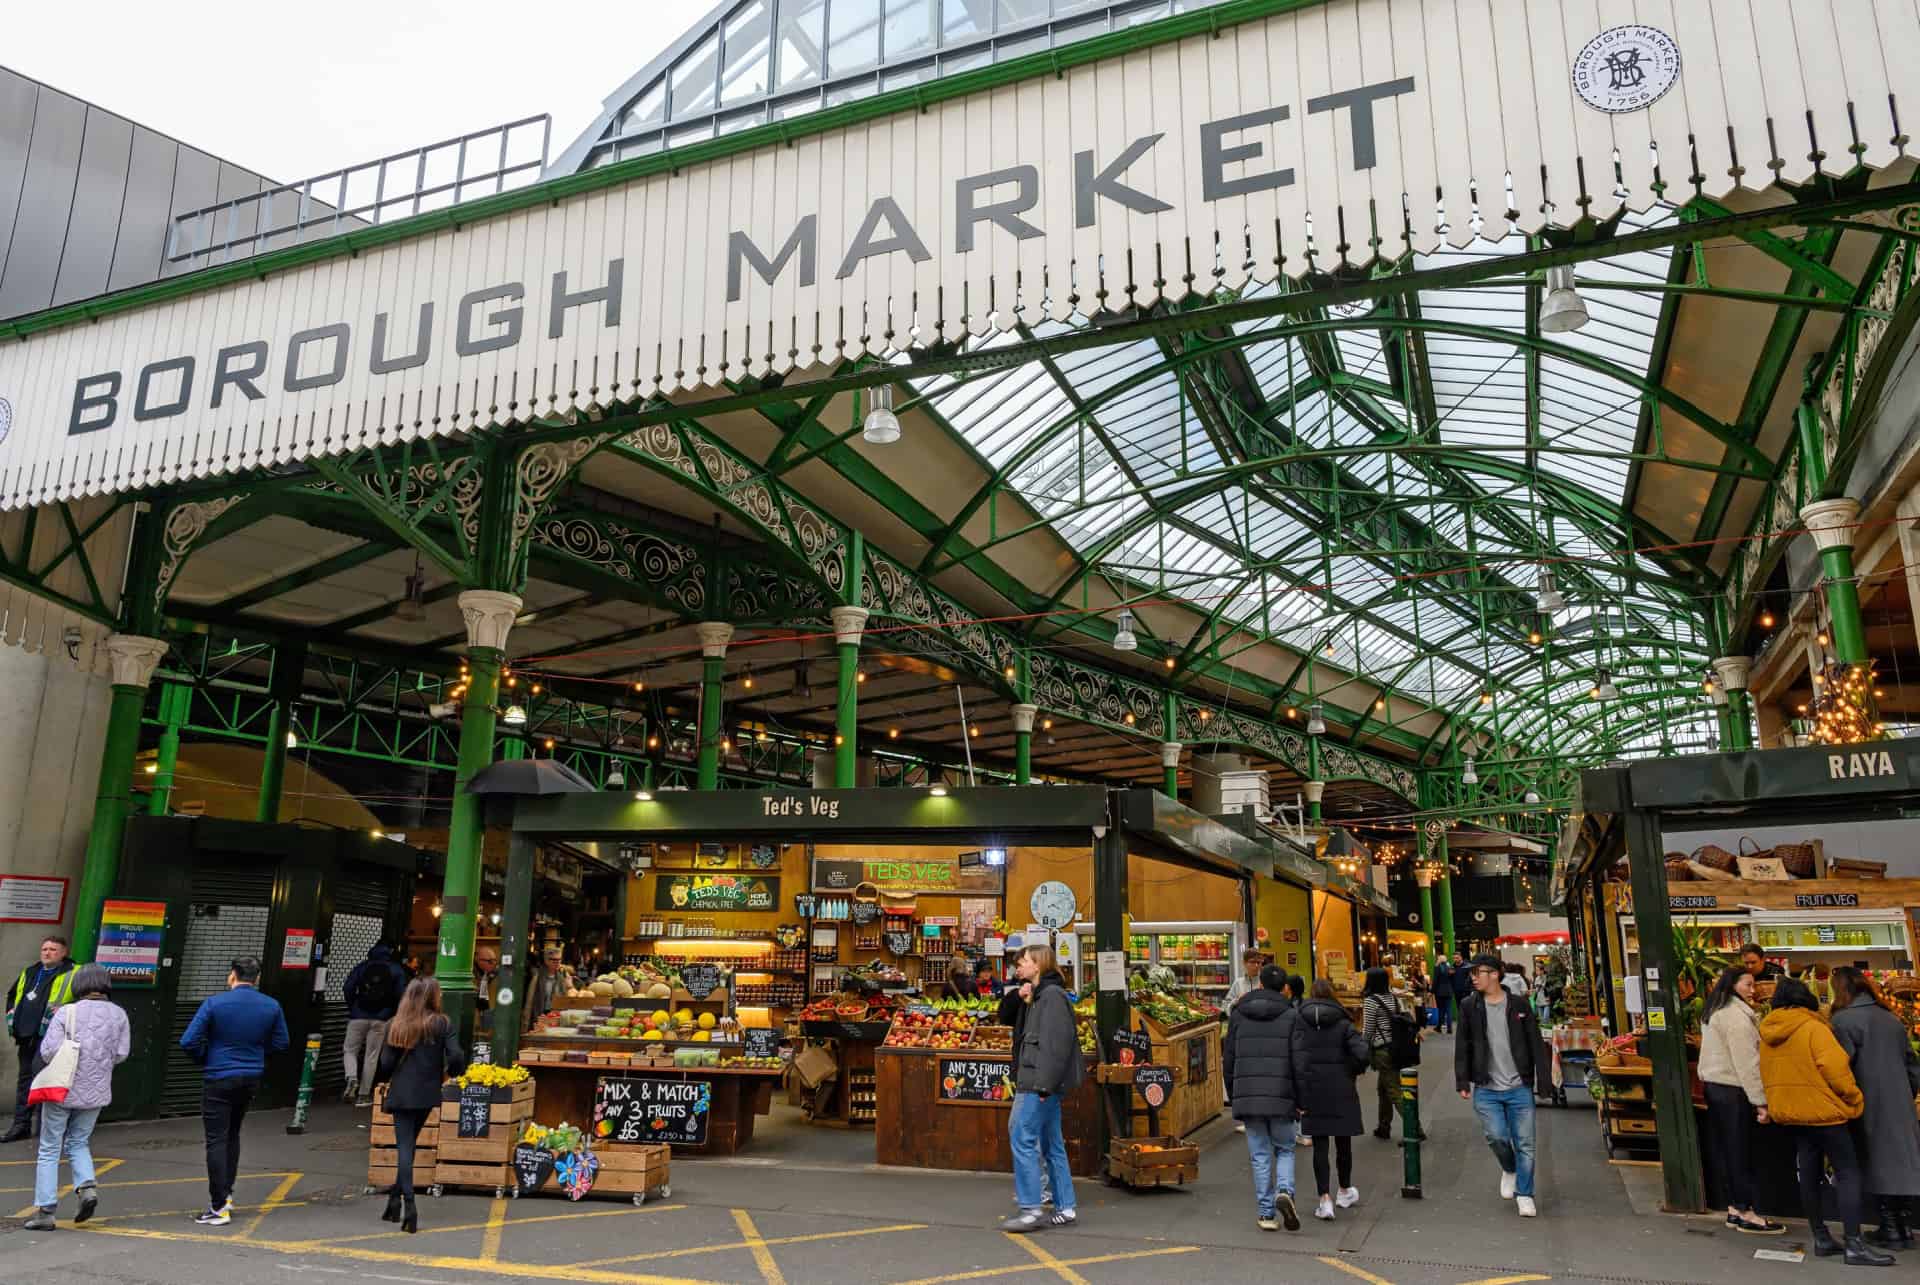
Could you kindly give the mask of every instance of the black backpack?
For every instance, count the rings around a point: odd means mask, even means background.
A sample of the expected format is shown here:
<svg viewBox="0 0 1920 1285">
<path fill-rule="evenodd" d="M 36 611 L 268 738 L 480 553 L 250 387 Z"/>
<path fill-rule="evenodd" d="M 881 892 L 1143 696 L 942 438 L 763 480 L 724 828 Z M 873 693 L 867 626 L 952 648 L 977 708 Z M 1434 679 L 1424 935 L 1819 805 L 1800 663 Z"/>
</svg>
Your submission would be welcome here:
<svg viewBox="0 0 1920 1285">
<path fill-rule="evenodd" d="M 394 1004 L 395 990 L 392 966 L 378 961 L 369 961 L 372 966 L 363 971 L 354 991 L 353 1000 L 358 1007 L 382 1011 Z"/>
<path fill-rule="evenodd" d="M 1418 1066 L 1420 1059 L 1419 1023 L 1396 1005 L 1390 1016 L 1390 1038 L 1388 1047 L 1393 1067 L 1399 1069 Z"/>
</svg>

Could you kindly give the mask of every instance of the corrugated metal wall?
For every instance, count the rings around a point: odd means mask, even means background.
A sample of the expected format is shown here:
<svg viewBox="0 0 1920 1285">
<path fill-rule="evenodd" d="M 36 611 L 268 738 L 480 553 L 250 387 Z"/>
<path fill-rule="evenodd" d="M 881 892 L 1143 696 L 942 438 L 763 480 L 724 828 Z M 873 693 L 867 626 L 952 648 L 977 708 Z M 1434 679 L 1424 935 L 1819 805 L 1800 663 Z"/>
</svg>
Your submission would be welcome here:
<svg viewBox="0 0 1920 1285">
<path fill-rule="evenodd" d="M 173 216 L 272 186 L 268 179 L 0 66 L 0 320 L 151 281 L 162 276 L 167 229 Z"/>
</svg>

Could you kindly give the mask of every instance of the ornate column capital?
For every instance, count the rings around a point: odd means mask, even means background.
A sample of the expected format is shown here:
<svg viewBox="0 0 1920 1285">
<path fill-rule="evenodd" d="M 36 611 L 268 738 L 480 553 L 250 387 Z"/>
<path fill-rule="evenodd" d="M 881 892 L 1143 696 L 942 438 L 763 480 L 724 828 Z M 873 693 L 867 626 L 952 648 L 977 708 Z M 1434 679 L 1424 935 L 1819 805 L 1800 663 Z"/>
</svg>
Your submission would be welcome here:
<svg viewBox="0 0 1920 1285">
<path fill-rule="evenodd" d="M 1183 747 L 1181 742 L 1169 741 L 1160 745 L 1162 768 L 1177 768 Z"/>
<path fill-rule="evenodd" d="M 1015 734 L 1031 734 L 1034 730 L 1038 707 L 1032 704 L 1021 703 L 1013 705 L 1010 710 Z"/>
<path fill-rule="evenodd" d="M 1720 687 L 1729 692 L 1739 692 L 1747 690 L 1753 662 L 1750 656 L 1726 656 L 1714 659 L 1711 663 Z"/>
<path fill-rule="evenodd" d="M 139 635 L 116 634 L 108 635 L 104 645 L 110 662 L 112 685 L 145 688 L 149 685 L 153 673 L 169 649 L 165 640 Z"/>
<path fill-rule="evenodd" d="M 834 627 L 836 645 L 860 646 L 864 627 L 870 613 L 868 609 L 858 606 L 842 605 L 831 608 L 829 613 Z"/>
<path fill-rule="evenodd" d="M 724 622 L 701 622 L 696 625 L 696 632 L 700 642 L 703 657 L 711 659 L 724 659 L 734 631 L 734 625 Z"/>
<path fill-rule="evenodd" d="M 1860 507 L 1858 500 L 1846 497 L 1811 502 L 1803 507 L 1799 514 L 1802 524 L 1808 529 L 1820 552 L 1835 548 L 1851 548 L 1855 542 L 1855 529 L 1859 521 Z"/>
<path fill-rule="evenodd" d="M 469 648 L 485 648 L 504 652 L 510 630 L 525 604 L 519 595 L 493 590 L 465 590 L 460 593 L 457 600 L 464 617 Z"/>
<path fill-rule="evenodd" d="M 1310 780 L 1303 783 L 1304 797 L 1309 804 L 1317 805 L 1322 802 L 1326 786 L 1326 782 L 1319 780 Z"/>
<path fill-rule="evenodd" d="M 1428 869 L 1416 867 L 1414 874 L 1417 886 L 1425 890 L 1432 886 L 1434 879 L 1434 873 Z"/>
</svg>

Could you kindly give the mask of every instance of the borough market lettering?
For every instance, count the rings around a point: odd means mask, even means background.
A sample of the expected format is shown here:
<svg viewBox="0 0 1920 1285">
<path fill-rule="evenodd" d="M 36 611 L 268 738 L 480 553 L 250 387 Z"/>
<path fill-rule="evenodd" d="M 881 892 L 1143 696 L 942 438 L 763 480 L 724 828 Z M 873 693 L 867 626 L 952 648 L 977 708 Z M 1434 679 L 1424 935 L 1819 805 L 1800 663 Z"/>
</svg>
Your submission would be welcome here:
<svg viewBox="0 0 1920 1285">
<path fill-rule="evenodd" d="M 598 309 L 602 325 L 613 329 L 639 302 L 629 296 L 625 259 L 613 258 L 586 281 L 565 270 L 552 273 L 543 297 L 535 300 L 526 280 L 502 281 L 465 292 L 451 306 L 428 299 L 410 315 L 379 311 L 370 319 L 337 319 L 292 333 L 277 355 L 263 338 L 243 339 L 212 351 L 169 356 L 141 365 L 130 381 L 125 369 L 102 370 L 76 379 L 67 430 L 69 437 L 110 429 L 127 413 L 135 423 L 169 420 L 201 407 L 215 411 L 231 400 L 263 401 L 270 390 L 298 393 L 340 385 L 357 365 L 378 377 L 428 365 L 437 344 L 463 358 L 515 348 L 522 342 L 530 314 L 551 341 L 563 339 L 575 311 Z M 1195 140 L 1204 202 L 1212 203 L 1296 185 L 1296 170 L 1273 163 L 1255 132 L 1292 118 L 1293 106 L 1282 104 L 1201 124 Z M 1024 242 L 1047 234 L 1027 218 L 1041 203 L 1040 168 L 1030 163 L 958 178 L 952 192 L 953 255 L 972 254 L 984 223 Z M 1156 147 L 1170 146 L 1162 132 L 1138 136 L 1110 157 L 1088 148 L 1071 156 L 1072 203 L 1076 230 L 1095 226 L 1107 205 L 1140 214 L 1162 214 L 1176 207 L 1127 178 Z M 727 303 L 740 301 L 748 268 L 770 286 L 792 265 L 801 288 L 815 285 L 818 259 L 818 215 L 803 215 L 771 256 L 744 230 L 731 230 L 727 240 Z M 848 278 L 867 260 L 902 252 L 918 264 L 932 256 L 913 218 L 893 195 L 875 197 L 835 269 L 836 279 Z M 1376 105 L 1415 91 L 1414 77 L 1355 87 L 1307 100 L 1305 115 L 1347 114 L 1353 170 L 1368 171 L 1379 165 Z M 915 210 L 922 227 L 941 222 L 938 210 Z"/>
</svg>

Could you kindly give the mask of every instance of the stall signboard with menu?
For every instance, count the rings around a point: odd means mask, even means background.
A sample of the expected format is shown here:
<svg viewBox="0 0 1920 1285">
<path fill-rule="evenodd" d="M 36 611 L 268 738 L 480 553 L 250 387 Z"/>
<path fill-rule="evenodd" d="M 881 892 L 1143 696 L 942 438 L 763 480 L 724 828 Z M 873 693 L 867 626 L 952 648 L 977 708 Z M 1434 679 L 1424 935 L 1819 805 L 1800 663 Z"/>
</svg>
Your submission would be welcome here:
<svg viewBox="0 0 1920 1285">
<path fill-rule="evenodd" d="M 938 1083 L 940 1087 L 940 1100 L 943 1104 L 1004 1107 L 1010 1106 L 1014 1095 L 1010 1059 L 989 1059 L 941 1056 L 938 1060 Z"/>
<path fill-rule="evenodd" d="M 622 1077 L 597 1080 L 594 1108 L 594 1137 L 609 1143 L 666 1143 L 697 1146 L 706 1144 L 711 1104 L 712 1083 L 702 1080 L 678 1080 L 642 1077 Z"/>
<path fill-rule="evenodd" d="M 677 911 L 775 911 L 779 909 L 779 878 L 775 876 L 752 876 L 728 874 L 705 874 L 667 875 L 656 877 L 655 909 Z"/>
</svg>

